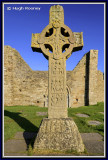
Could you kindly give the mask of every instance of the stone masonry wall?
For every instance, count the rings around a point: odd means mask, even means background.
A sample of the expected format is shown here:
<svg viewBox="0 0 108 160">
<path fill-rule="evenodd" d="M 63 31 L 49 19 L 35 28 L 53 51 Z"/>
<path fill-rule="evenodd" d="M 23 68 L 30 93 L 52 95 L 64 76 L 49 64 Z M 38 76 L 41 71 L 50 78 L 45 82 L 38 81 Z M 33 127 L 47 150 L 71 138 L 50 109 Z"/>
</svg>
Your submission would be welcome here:
<svg viewBox="0 0 108 160">
<path fill-rule="evenodd" d="M 5 46 L 4 49 L 4 89 L 4 104 L 9 106 L 12 105 L 38 105 L 42 106 L 44 105 L 40 103 L 43 103 L 43 93 L 44 95 L 47 89 L 47 85 L 48 74 L 45 74 L 48 72 L 32 71 L 31 69 L 25 62 L 17 51 L 9 46 Z"/>
<path fill-rule="evenodd" d="M 10 106 L 17 105 L 36 105 L 42 107 L 47 107 L 48 105 L 48 72 L 46 71 L 32 71 L 32 70 L 26 63 L 17 51 L 9 46 L 5 46 L 4 49 L 4 105 Z M 92 49 L 91 51 L 84 55 L 82 59 L 74 69 L 73 71 L 67 71 L 67 107 L 77 107 L 86 105 L 91 104 L 95 104 L 100 101 L 104 101 L 104 83 L 103 76 L 102 72 L 98 71 L 97 70 L 97 59 L 98 53 L 95 53 Z"/>
<path fill-rule="evenodd" d="M 97 94 L 97 102 L 104 102 L 104 77 L 102 72 L 100 71 L 98 71 L 97 74 L 98 79 L 97 84 L 97 89 L 98 87 Z"/>
<path fill-rule="evenodd" d="M 67 85 L 70 89 L 70 108 L 71 106 L 74 107 L 72 106 L 76 107 L 83 106 L 84 104 L 84 100 L 85 84 L 85 76 L 84 78 L 85 74 L 85 57 L 82 58 L 82 59 L 74 69 L 73 71 L 70 71 L 70 77 L 71 77 L 70 79 L 68 74 L 67 77 Z"/>
<path fill-rule="evenodd" d="M 97 90 L 98 92 L 97 83 L 97 77 L 98 79 L 97 74 L 97 70 L 98 56 L 98 50 L 90 50 L 90 57 L 89 72 L 89 105 L 92 105 L 97 103 Z"/>
</svg>

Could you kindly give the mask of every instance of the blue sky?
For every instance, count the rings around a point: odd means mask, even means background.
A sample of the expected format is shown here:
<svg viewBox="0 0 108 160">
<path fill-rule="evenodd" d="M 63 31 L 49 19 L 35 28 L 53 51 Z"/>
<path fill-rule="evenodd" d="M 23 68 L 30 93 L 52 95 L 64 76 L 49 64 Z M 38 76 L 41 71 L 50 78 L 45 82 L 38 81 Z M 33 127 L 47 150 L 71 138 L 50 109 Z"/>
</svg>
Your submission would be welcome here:
<svg viewBox="0 0 108 160">
<path fill-rule="evenodd" d="M 41 53 L 33 52 L 31 48 L 31 39 L 32 33 L 41 33 L 44 28 L 48 25 L 49 21 L 49 10 L 52 4 L 5 4 L 4 7 L 4 45 L 9 45 L 17 50 L 29 66 L 34 70 L 48 70 L 48 62 Z M 98 70 L 100 70 L 104 73 L 104 4 L 60 4 L 63 6 L 64 10 L 64 23 L 74 32 L 83 32 L 83 37 L 84 45 L 83 50 L 72 53 L 71 57 L 66 61 L 66 70 L 73 70 L 74 68 L 81 59 L 85 53 L 86 53 L 91 49 L 99 50 L 98 55 Z M 38 9 L 36 10 L 26 10 L 25 7 L 35 7 Z M 18 9 L 22 9 L 18 7 L 22 7 L 25 9 L 20 10 Z M 10 9 L 10 8 L 6 8 L 11 6 L 11 10 L 7 10 Z M 12 7 L 16 7 L 16 11 L 15 8 Z"/>
</svg>

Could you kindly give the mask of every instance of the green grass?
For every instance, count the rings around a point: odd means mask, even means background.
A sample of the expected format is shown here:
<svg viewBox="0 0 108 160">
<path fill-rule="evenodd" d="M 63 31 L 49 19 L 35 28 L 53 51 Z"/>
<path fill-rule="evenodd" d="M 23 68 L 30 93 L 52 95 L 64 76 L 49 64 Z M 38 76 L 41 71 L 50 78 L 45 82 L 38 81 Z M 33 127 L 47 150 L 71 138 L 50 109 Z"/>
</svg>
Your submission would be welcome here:
<svg viewBox="0 0 108 160">
<path fill-rule="evenodd" d="M 47 108 L 43 108 L 35 106 L 5 106 L 4 109 L 4 140 L 12 139 L 15 135 L 16 133 L 21 131 L 32 132 L 38 132 L 39 127 L 41 122 L 44 117 L 48 117 L 46 116 L 37 116 L 36 112 L 47 112 L 48 110 Z M 89 106 L 85 106 L 77 108 L 69 108 L 68 111 L 68 116 L 73 118 L 77 125 L 80 132 L 85 133 L 92 132 L 96 132 L 102 134 L 100 135 L 104 135 L 104 115 L 98 112 L 104 112 L 104 103 L 98 103 L 97 105 Z M 102 122 L 102 124 L 98 126 L 92 126 L 88 125 L 87 120 L 97 120 L 101 122 Z M 78 113 L 84 113 L 89 115 L 91 117 L 86 118 L 82 117 L 77 117 L 76 114 Z"/>
<path fill-rule="evenodd" d="M 44 117 L 48 117 L 46 116 L 37 116 L 36 112 L 47 112 L 47 108 L 42 108 L 35 106 L 5 106 L 4 109 L 4 139 L 5 141 L 12 138 L 16 133 L 17 132 L 23 131 L 30 132 L 37 132 L 41 122 L 43 118 Z"/>
<path fill-rule="evenodd" d="M 104 115 L 98 112 L 104 112 L 104 103 L 102 102 L 98 103 L 97 105 L 85 106 L 77 108 L 69 108 L 68 111 L 68 116 L 73 118 L 78 127 L 79 131 L 82 133 L 89 133 L 93 132 L 100 133 L 102 135 L 104 135 Z M 90 120 L 96 120 L 102 122 L 102 124 L 97 126 L 89 125 L 87 121 L 89 121 Z M 75 115 L 78 113 L 80 113 L 89 115 L 89 117 L 87 118 L 83 117 L 79 117 Z"/>
</svg>

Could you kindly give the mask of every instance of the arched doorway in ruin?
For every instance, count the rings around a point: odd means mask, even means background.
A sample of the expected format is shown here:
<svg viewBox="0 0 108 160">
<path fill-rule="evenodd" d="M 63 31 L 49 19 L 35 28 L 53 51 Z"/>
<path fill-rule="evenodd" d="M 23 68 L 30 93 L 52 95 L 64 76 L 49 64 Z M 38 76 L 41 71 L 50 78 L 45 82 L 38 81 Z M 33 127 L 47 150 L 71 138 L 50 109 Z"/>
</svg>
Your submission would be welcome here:
<svg viewBox="0 0 108 160">
<path fill-rule="evenodd" d="M 48 107 L 48 89 L 47 87 L 44 95 L 44 107 Z"/>
<path fill-rule="evenodd" d="M 67 108 L 70 108 L 70 91 L 68 86 L 66 86 L 67 99 Z"/>
</svg>

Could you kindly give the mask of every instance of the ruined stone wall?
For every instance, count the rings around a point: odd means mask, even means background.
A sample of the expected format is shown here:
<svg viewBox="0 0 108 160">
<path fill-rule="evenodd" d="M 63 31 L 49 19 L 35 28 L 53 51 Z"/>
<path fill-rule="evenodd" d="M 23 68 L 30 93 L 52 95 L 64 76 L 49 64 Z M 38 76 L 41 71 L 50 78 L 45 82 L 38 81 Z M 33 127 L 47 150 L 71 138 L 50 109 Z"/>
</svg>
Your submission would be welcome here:
<svg viewBox="0 0 108 160">
<path fill-rule="evenodd" d="M 9 46 L 5 46 L 4 49 L 4 104 L 8 106 L 13 105 L 38 105 L 43 106 L 43 97 L 47 89 L 47 85 L 48 74 L 47 72 L 33 71 L 31 69 L 22 58 L 18 52 L 14 49 Z"/>
<path fill-rule="evenodd" d="M 70 107 L 72 106 L 77 107 L 85 105 L 87 106 L 88 105 L 96 104 L 98 102 L 97 99 L 98 86 L 97 85 L 97 72 L 98 55 L 98 51 L 96 50 L 90 50 L 90 52 L 86 53 L 78 64 L 72 72 L 71 75 L 71 80 L 67 78 L 67 85 L 72 86 L 70 87 L 71 93 L 70 91 L 71 96 L 70 103 Z M 102 90 L 102 94 L 104 91 L 105 90 Z M 102 88 L 104 86 L 101 86 L 101 90 Z M 99 79 L 98 80 L 99 82 Z"/>
<path fill-rule="evenodd" d="M 90 57 L 89 72 L 89 105 L 92 105 L 97 103 L 97 93 L 98 89 L 97 84 L 97 77 L 98 79 L 97 74 L 97 70 L 98 56 L 98 51 L 96 50 L 90 50 Z"/>
<path fill-rule="evenodd" d="M 41 107 L 47 107 L 48 105 L 48 72 L 46 71 L 32 71 L 32 70 L 25 62 L 17 51 L 9 46 L 5 46 L 4 49 L 4 105 L 10 106 L 17 105 L 37 105 Z M 82 59 L 74 69 L 73 71 L 67 71 L 67 107 L 77 107 L 86 105 L 90 103 L 91 104 L 95 104 L 100 101 L 104 101 L 104 85 L 103 74 L 99 71 L 97 71 L 97 59 L 98 53 L 94 53 L 92 49 L 91 51 L 84 55 Z"/>
<path fill-rule="evenodd" d="M 97 75 L 98 79 L 97 84 L 97 102 L 104 102 L 104 77 L 102 72 L 101 71 L 97 71 Z"/>
<path fill-rule="evenodd" d="M 12 49 L 10 47 L 10 51 L 8 47 L 5 47 L 4 58 L 5 59 L 4 62 L 4 98 L 5 96 L 4 101 L 4 103 L 7 105 L 13 105 L 13 88 L 14 90 L 13 85 L 13 76 L 14 72 L 12 71 L 14 71 L 13 66 L 13 61 L 14 57 L 12 53 Z"/>
<path fill-rule="evenodd" d="M 83 106 L 84 104 L 84 100 L 85 84 L 85 66 L 86 62 L 85 55 L 82 59 L 74 69 L 73 71 L 70 71 L 70 78 L 68 74 L 67 76 L 67 85 L 70 89 L 70 102 L 69 106 L 72 107 L 74 106 L 75 107 Z"/>
</svg>

